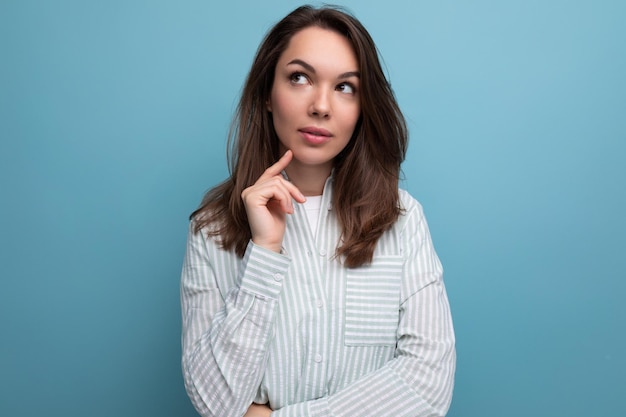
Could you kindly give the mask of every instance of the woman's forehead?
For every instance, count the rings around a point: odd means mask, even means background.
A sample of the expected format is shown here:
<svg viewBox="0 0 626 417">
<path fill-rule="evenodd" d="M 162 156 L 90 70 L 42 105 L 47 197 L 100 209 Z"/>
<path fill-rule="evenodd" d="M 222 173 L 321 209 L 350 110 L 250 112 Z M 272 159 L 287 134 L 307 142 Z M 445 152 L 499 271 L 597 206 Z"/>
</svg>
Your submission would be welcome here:
<svg viewBox="0 0 626 417">
<path fill-rule="evenodd" d="M 285 66 L 293 62 L 300 63 L 304 62 L 316 70 L 326 68 L 342 72 L 354 71 L 358 71 L 358 61 L 352 45 L 346 37 L 333 30 L 313 26 L 305 28 L 295 33 L 290 40 L 286 48 L 279 58 L 278 65 Z"/>
</svg>

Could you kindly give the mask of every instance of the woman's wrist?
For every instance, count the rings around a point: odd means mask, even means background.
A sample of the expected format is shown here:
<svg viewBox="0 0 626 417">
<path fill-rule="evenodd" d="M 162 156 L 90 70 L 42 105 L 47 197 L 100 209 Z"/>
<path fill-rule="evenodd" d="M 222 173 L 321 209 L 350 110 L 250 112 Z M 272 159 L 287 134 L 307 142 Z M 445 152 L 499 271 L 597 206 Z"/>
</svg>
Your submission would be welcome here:
<svg viewBox="0 0 626 417">
<path fill-rule="evenodd" d="M 257 404 L 253 403 L 246 412 L 243 417 L 271 417 L 272 410 L 267 405 L 263 404 Z"/>
</svg>

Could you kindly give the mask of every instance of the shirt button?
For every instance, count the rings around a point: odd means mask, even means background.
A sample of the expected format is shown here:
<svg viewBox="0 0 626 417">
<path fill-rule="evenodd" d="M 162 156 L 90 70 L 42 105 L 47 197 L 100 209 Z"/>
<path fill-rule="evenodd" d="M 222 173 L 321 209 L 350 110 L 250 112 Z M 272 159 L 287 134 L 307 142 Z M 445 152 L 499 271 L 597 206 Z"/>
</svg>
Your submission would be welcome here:
<svg viewBox="0 0 626 417">
<path fill-rule="evenodd" d="M 317 354 L 314 359 L 316 363 L 320 363 L 322 360 L 322 356 L 319 354 Z"/>
<path fill-rule="evenodd" d="M 328 252 L 324 249 L 321 249 L 319 252 L 320 256 L 325 257 L 327 253 Z"/>
<path fill-rule="evenodd" d="M 316 302 L 316 306 L 319 308 L 320 308 L 324 305 L 323 304 L 321 300 L 317 300 Z"/>
<path fill-rule="evenodd" d="M 275 273 L 273 276 L 274 280 L 278 282 L 282 281 L 283 277 L 283 275 L 279 273 Z"/>
</svg>

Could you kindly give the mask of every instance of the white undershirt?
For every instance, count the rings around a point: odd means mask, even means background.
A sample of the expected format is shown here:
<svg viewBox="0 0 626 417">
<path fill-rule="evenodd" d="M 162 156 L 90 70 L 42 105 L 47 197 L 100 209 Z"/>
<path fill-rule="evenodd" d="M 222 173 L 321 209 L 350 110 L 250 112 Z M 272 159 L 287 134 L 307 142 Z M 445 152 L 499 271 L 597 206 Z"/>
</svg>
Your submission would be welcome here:
<svg viewBox="0 0 626 417">
<path fill-rule="evenodd" d="M 318 226 L 319 214 L 321 205 L 322 197 L 321 195 L 317 196 L 306 196 L 306 200 L 303 204 L 308 220 L 312 235 L 315 238 Z"/>
</svg>

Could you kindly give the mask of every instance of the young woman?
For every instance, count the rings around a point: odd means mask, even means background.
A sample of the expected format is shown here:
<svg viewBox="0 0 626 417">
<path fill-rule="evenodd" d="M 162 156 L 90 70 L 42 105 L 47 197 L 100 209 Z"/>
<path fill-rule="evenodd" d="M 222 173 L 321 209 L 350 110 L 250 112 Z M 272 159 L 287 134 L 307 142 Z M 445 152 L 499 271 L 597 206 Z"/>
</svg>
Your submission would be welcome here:
<svg viewBox="0 0 626 417">
<path fill-rule="evenodd" d="M 202 416 L 412 416 L 443 416 L 450 405 L 455 365 L 454 333 L 439 260 L 435 253 L 420 204 L 397 186 L 407 144 L 406 125 L 378 60 L 377 49 L 364 27 L 353 16 L 332 7 L 317 8 L 298 7 L 270 30 L 258 50 L 243 91 L 231 137 L 233 148 L 230 177 L 207 194 L 200 208 L 192 214 L 181 287 L 183 322 L 183 366 L 186 389 L 196 408 Z"/>
</svg>

